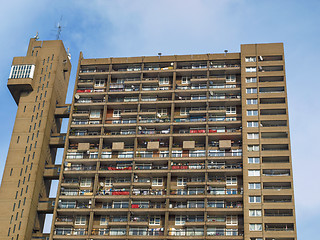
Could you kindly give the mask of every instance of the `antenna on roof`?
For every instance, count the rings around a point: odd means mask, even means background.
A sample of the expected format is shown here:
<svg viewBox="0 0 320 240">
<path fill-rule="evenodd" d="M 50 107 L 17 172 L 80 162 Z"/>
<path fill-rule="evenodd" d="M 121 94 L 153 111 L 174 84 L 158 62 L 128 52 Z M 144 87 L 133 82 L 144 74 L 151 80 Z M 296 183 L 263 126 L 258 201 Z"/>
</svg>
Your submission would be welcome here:
<svg viewBox="0 0 320 240">
<path fill-rule="evenodd" d="M 56 40 L 59 40 L 61 35 L 62 27 L 61 23 L 62 21 L 62 17 L 61 15 L 59 22 L 57 23 L 56 30 L 57 28 Z"/>
<path fill-rule="evenodd" d="M 39 34 L 38 31 L 34 37 L 37 41 L 39 38 Z"/>
<path fill-rule="evenodd" d="M 69 52 L 69 48 L 67 48 L 67 55 L 69 60 L 71 61 L 71 53 Z"/>
</svg>

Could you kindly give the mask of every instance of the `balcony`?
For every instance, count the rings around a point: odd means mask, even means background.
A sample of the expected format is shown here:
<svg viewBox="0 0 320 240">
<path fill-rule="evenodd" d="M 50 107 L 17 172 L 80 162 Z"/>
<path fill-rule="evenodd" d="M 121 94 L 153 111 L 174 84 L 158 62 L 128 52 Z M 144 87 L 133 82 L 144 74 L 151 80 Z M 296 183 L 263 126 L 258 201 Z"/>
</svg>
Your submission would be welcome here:
<svg viewBox="0 0 320 240">
<path fill-rule="evenodd" d="M 108 195 L 117 196 L 124 195 L 128 195 L 130 194 L 130 190 L 128 189 L 110 189 L 112 188 L 109 189 L 99 190 L 97 194 L 100 195 L 104 196 Z"/>
<path fill-rule="evenodd" d="M 168 235 L 171 236 L 183 236 L 187 237 L 200 236 L 204 236 L 204 229 L 178 229 L 172 228 L 172 229 L 168 231 Z"/>
<path fill-rule="evenodd" d="M 156 195 L 166 195 L 166 191 L 161 189 L 132 189 L 132 195 L 137 196 Z"/>
<path fill-rule="evenodd" d="M 72 165 L 68 166 L 65 166 L 64 170 L 67 171 L 94 171 L 96 168 L 96 166 L 78 165 Z"/>
<path fill-rule="evenodd" d="M 282 231 L 286 231 L 284 232 L 290 231 L 294 231 L 294 224 L 292 223 L 269 223 L 265 224 L 265 231 L 273 231 L 271 232 L 278 231 L 276 232 Z"/>
<path fill-rule="evenodd" d="M 89 196 L 93 195 L 93 192 L 89 190 L 72 189 L 63 189 L 62 191 L 61 189 L 60 196 Z"/>
<path fill-rule="evenodd" d="M 86 229 L 82 229 L 66 228 L 56 228 L 54 232 L 54 235 L 72 236 L 77 236 L 86 235 L 88 234 Z"/>
</svg>

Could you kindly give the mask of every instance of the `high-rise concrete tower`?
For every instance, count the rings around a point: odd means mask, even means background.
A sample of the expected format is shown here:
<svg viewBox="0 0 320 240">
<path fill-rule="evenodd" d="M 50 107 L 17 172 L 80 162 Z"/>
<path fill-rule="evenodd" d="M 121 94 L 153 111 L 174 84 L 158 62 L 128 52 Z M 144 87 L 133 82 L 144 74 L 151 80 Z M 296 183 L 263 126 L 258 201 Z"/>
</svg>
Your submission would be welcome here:
<svg viewBox="0 0 320 240">
<path fill-rule="evenodd" d="M 0 230 L 2 239 L 56 240 L 79 239 L 93 240 L 102 239 L 153 239 L 164 240 L 185 239 L 200 240 L 209 239 L 232 240 L 296 240 L 296 229 L 289 128 L 283 43 L 241 45 L 241 52 L 232 53 L 92 59 L 85 59 L 81 52 L 76 78 L 72 104 L 64 105 L 70 68 L 67 55 L 60 41 L 37 42 L 32 38 L 27 57 L 14 59 L 8 86 L 18 104 L 18 109 L 0 195 L 2 210 Z M 51 234 L 42 234 L 43 220 L 46 213 L 53 214 Z M 59 179 L 56 198 L 47 198 L 51 179 Z M 70 116 L 67 134 L 59 134 L 60 118 Z M 54 164 L 55 147 L 64 147 L 62 165 Z"/>
<path fill-rule="evenodd" d="M 63 45 L 62 41 L 38 41 L 34 38 L 30 40 L 26 56 L 22 57 L 14 57 L 9 78 L 7 85 L 18 107 L 0 191 L 0 204 L 1 208 L 0 221 L 0 239 L 28 240 L 32 238 L 32 234 L 36 234 L 42 231 L 45 214 L 39 207 L 41 207 L 41 201 L 45 202 L 49 195 L 51 179 L 44 176 L 46 166 L 54 165 L 55 160 L 56 150 L 56 146 L 50 144 L 50 137 L 55 136 L 59 136 L 61 121 L 56 114 L 58 105 L 64 105 L 67 91 L 71 66 L 67 53 Z"/>
</svg>

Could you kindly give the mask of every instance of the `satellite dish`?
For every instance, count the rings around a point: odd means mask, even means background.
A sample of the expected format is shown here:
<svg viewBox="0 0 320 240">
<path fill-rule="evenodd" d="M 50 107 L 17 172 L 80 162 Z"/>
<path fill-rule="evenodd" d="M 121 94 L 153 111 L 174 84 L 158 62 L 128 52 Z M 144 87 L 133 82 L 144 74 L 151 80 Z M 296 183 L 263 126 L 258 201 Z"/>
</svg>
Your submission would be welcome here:
<svg viewBox="0 0 320 240">
<path fill-rule="evenodd" d="M 210 95 L 213 95 L 213 93 L 214 92 L 210 91 Z"/>
<path fill-rule="evenodd" d="M 142 127 L 140 126 L 137 127 L 139 128 L 137 129 L 142 130 Z"/>
<path fill-rule="evenodd" d="M 76 100 L 80 99 L 80 95 L 79 94 L 75 94 L 75 99 L 78 99 Z"/>
<path fill-rule="evenodd" d="M 161 117 L 161 114 L 158 113 L 157 116 L 160 117 Z"/>
</svg>

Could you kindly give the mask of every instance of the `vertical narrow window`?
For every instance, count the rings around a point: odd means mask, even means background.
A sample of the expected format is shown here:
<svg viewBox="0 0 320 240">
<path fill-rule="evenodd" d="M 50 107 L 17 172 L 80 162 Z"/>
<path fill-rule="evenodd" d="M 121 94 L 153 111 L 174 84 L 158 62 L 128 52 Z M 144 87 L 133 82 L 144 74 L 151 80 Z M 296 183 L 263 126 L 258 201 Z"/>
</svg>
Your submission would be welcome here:
<svg viewBox="0 0 320 240">
<path fill-rule="evenodd" d="M 25 193 L 29 192 L 28 191 L 28 186 L 27 184 Z"/>
<path fill-rule="evenodd" d="M 11 168 L 10 172 L 10 176 L 12 176 L 13 168 Z"/>
<path fill-rule="evenodd" d="M 24 209 L 22 209 L 21 212 L 21 219 L 23 217 Z"/>
<path fill-rule="evenodd" d="M 52 62 L 50 65 L 50 71 L 52 68 Z"/>
<path fill-rule="evenodd" d="M 21 226 L 21 222 L 20 220 L 18 230 L 20 230 Z"/>
<path fill-rule="evenodd" d="M 24 106 L 24 108 L 23 112 L 27 111 L 26 110 L 26 106 Z"/>
<path fill-rule="evenodd" d="M 24 165 L 25 161 L 25 157 L 23 157 L 22 165 Z"/>
<path fill-rule="evenodd" d="M 49 72 L 48 75 L 48 79 L 50 79 L 51 72 Z"/>
<path fill-rule="evenodd" d="M 20 137 L 19 135 L 17 138 L 17 143 L 19 143 Z"/>
<path fill-rule="evenodd" d="M 51 60 L 55 59 L 54 58 L 54 54 L 52 54 L 52 56 Z M 52 65 L 52 64 L 51 63 L 51 65 Z"/>
</svg>

